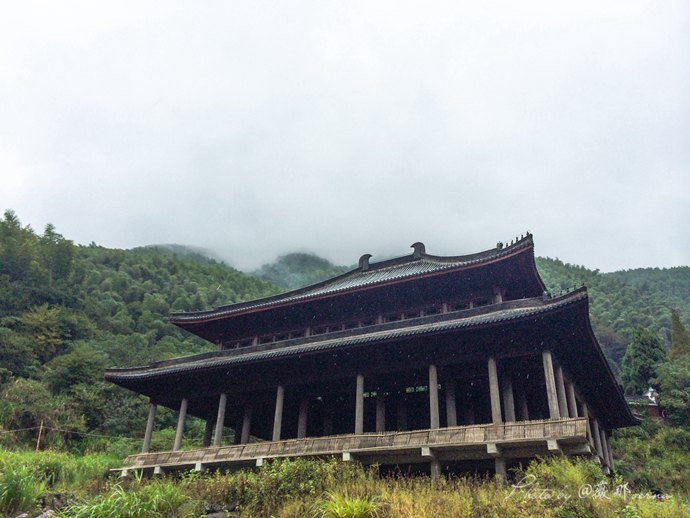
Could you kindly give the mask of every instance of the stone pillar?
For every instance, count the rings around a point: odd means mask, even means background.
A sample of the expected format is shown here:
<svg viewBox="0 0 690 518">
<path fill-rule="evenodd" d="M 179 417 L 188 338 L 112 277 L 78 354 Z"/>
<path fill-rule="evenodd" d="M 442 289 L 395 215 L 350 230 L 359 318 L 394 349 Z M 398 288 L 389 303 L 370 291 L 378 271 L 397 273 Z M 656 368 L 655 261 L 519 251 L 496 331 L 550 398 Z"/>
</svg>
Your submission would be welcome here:
<svg viewBox="0 0 690 518">
<path fill-rule="evenodd" d="M 598 456 L 605 462 L 605 458 L 603 454 L 602 444 L 601 439 L 600 431 L 598 422 L 595 417 L 592 421 L 592 434 L 594 439 L 595 447 Z"/>
<path fill-rule="evenodd" d="M 300 402 L 298 418 L 297 437 L 298 439 L 306 437 L 307 433 L 308 407 L 309 399 L 303 398 Z"/>
<path fill-rule="evenodd" d="M 561 365 L 557 365 L 555 369 L 555 379 L 556 383 L 557 395 L 559 406 L 559 414 L 561 418 L 568 418 L 569 416 L 565 387 L 563 373 Z"/>
<path fill-rule="evenodd" d="M 252 413 L 253 409 L 251 405 L 245 405 L 244 410 L 241 432 L 240 437 L 240 444 L 244 444 L 248 443 L 250 435 Z"/>
<path fill-rule="evenodd" d="M 405 391 L 398 396 L 396 405 L 396 409 L 397 429 L 400 431 L 404 431 L 408 429 L 407 420 L 407 409 L 405 397 Z"/>
<path fill-rule="evenodd" d="M 572 418 L 576 418 L 579 417 L 578 412 L 574 386 L 572 382 L 568 380 L 566 380 L 565 384 L 567 400 L 569 416 Z"/>
<path fill-rule="evenodd" d="M 362 434 L 364 431 L 364 377 L 362 374 L 358 374 L 356 380 L 356 390 L 355 413 L 355 434 Z"/>
<path fill-rule="evenodd" d="M 456 396 L 455 384 L 454 380 L 448 380 L 445 385 L 446 418 L 447 427 L 457 426 L 457 419 Z"/>
<path fill-rule="evenodd" d="M 185 425 L 186 416 L 188 404 L 188 398 L 183 398 L 181 402 L 180 407 L 176 432 L 175 438 L 174 440 L 173 451 L 178 451 L 181 446 L 182 438 Z"/>
<path fill-rule="evenodd" d="M 519 393 L 519 401 L 521 420 L 524 421 L 529 421 L 529 413 L 527 400 L 526 393 L 524 386 L 521 386 Z"/>
<path fill-rule="evenodd" d="M 385 411 L 385 395 L 381 393 L 376 395 L 376 433 L 385 432 L 385 418 L 386 420 Z"/>
<path fill-rule="evenodd" d="M 213 428 L 213 422 L 209 419 L 205 419 L 205 426 L 202 446 L 205 448 L 210 447 L 212 438 Z"/>
<path fill-rule="evenodd" d="M 512 376 L 508 374 L 504 374 L 504 377 L 502 385 L 503 391 L 502 390 L 503 405 L 505 416 L 505 422 L 516 422 L 514 396 L 513 389 Z"/>
<path fill-rule="evenodd" d="M 157 406 L 151 402 L 149 406 L 149 410 L 147 422 L 145 432 L 144 441 L 141 453 L 149 453 L 150 449 L 153 429 Z"/>
<path fill-rule="evenodd" d="M 221 393 L 219 398 L 219 402 L 215 430 L 214 438 L 213 442 L 214 446 L 221 446 L 222 442 L 222 438 L 225 420 L 225 416 L 227 400 L 227 396 L 226 393 Z"/>
<path fill-rule="evenodd" d="M 273 429 L 272 438 L 273 441 L 279 441 L 281 437 L 282 418 L 284 398 L 285 389 L 283 385 L 278 385 L 276 392 L 276 399 L 275 408 Z"/>
<path fill-rule="evenodd" d="M 556 391 L 556 385 L 552 357 L 550 351 L 546 350 L 542 352 L 543 365 L 549 412 L 549 417 L 552 419 L 558 419 L 560 416 L 559 406 Z"/>
<path fill-rule="evenodd" d="M 429 367 L 429 394 L 430 416 L 430 429 L 436 429 L 440 427 L 439 405 L 438 390 L 438 377 L 436 365 L 431 364 Z"/>
<path fill-rule="evenodd" d="M 488 358 L 488 363 L 489 385 L 491 406 L 492 422 L 495 423 L 502 423 L 503 421 L 501 411 L 500 394 L 496 361 L 493 356 Z"/>
</svg>

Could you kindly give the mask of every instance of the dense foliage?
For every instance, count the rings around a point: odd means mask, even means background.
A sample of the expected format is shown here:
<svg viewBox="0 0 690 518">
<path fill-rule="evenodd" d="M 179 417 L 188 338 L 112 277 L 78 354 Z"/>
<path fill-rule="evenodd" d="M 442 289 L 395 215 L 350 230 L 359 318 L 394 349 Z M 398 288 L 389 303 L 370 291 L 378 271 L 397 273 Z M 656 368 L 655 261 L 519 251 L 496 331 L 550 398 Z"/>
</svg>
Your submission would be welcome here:
<svg viewBox="0 0 690 518">
<path fill-rule="evenodd" d="M 86 437 L 68 432 L 96 432 L 107 435 L 139 435 L 146 412 L 143 400 L 102 380 L 105 367 L 139 365 L 154 360 L 185 355 L 208 350 L 212 345 L 167 323 L 170 312 L 195 310 L 275 294 L 278 288 L 264 281 L 247 276 L 225 265 L 191 251 L 179 256 L 180 250 L 156 247 L 125 250 L 106 249 L 95 245 L 77 246 L 62 236 L 49 224 L 41 235 L 21 223 L 14 213 L 7 211 L 0 225 L 0 429 L 33 428 L 24 434 L 1 434 L 0 441 L 6 444 L 36 438 L 42 422 L 45 429 L 43 444 L 58 445 Z M 171 425 L 172 417 L 162 411 L 160 426 Z M 95 447 L 97 437 L 80 442 Z"/>
</svg>

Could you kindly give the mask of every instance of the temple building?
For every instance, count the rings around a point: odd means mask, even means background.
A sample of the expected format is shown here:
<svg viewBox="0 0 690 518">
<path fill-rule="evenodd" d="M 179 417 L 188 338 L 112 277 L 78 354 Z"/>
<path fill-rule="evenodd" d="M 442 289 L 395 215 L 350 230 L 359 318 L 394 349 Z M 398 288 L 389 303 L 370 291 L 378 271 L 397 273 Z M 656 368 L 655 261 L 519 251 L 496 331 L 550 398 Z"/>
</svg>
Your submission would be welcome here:
<svg viewBox="0 0 690 518">
<path fill-rule="evenodd" d="M 357 269 L 317 284 L 267 298 L 197 312 L 172 314 L 172 323 L 217 345 L 217 351 L 130 368 L 106 370 L 105 379 L 150 398 L 150 410 L 141 453 L 127 458 L 121 472 L 162 473 L 166 470 L 224 468 L 259 465 L 273 458 L 338 456 L 344 459 L 429 472 L 433 478 L 444 472 L 492 472 L 505 477 L 507 467 L 542 455 L 585 455 L 599 460 L 605 472 L 612 469 L 611 430 L 637 424 L 593 333 L 588 315 L 588 294 L 584 287 L 556 297 L 548 294 L 536 268 L 531 234 L 472 255 L 444 257 L 427 254 L 423 243 L 414 243 L 411 255 L 372 263 L 369 254 L 361 256 Z M 150 452 L 156 410 L 159 405 L 178 412 L 177 432 L 169 451 Z M 206 420 L 204 448 L 180 450 L 188 415 Z M 234 429 L 234 444 L 223 444 L 225 427 Z"/>
</svg>

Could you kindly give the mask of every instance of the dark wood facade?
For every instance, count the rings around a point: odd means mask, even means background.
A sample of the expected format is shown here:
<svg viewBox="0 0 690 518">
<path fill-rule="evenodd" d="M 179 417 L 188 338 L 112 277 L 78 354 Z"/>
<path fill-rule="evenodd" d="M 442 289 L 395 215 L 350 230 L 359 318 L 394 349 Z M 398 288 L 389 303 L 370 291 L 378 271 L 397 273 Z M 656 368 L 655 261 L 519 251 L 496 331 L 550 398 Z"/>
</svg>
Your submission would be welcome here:
<svg viewBox="0 0 690 518">
<path fill-rule="evenodd" d="M 159 362 L 139 368 L 107 370 L 106 379 L 151 398 L 151 411 L 142 454 L 129 458 L 124 469 L 154 470 L 259 463 L 270 457 L 336 454 L 370 463 L 427 463 L 433 476 L 456 463 L 490 463 L 498 474 L 504 474 L 507 461 L 553 452 L 595 455 L 608 470 L 611 466 L 610 430 L 636 423 L 593 334 L 588 317 L 588 299 L 585 287 L 555 298 L 548 295 L 535 268 L 532 235 L 528 235 L 510 244 L 469 256 L 441 257 L 426 254 L 422 243 L 415 243 L 413 255 L 371 264 L 368 255 L 362 256 L 358 269 L 318 284 L 269 298 L 199 312 L 173 315 L 171 322 L 218 345 L 216 352 Z M 181 411 L 178 432 L 171 452 L 151 453 L 148 448 L 157 404 Z M 178 452 L 187 414 L 207 420 L 208 449 Z M 223 427 L 235 428 L 236 446 L 220 445 Z"/>
</svg>

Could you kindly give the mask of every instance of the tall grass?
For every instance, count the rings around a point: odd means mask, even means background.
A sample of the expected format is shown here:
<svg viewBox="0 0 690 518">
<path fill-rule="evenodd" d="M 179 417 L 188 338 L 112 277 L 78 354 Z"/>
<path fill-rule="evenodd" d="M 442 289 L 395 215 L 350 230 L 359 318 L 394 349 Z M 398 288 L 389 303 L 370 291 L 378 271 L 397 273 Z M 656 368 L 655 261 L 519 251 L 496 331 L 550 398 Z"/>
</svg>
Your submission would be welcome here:
<svg viewBox="0 0 690 518">
<path fill-rule="evenodd" d="M 36 500 L 43 491 L 45 486 L 28 466 L 10 464 L 3 466 L 0 470 L 0 514 L 4 516 L 11 516 L 17 513 L 31 510 L 36 507 Z"/>
</svg>

